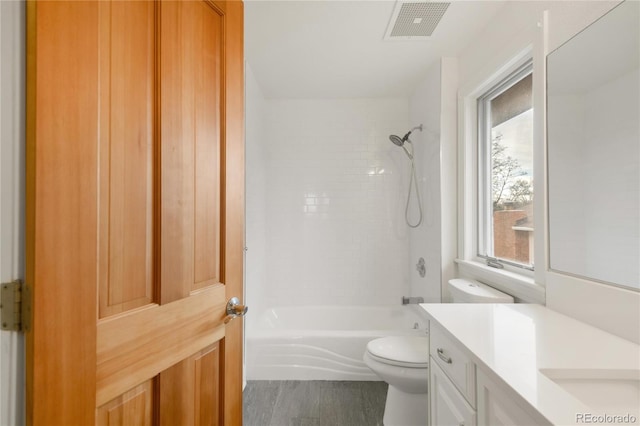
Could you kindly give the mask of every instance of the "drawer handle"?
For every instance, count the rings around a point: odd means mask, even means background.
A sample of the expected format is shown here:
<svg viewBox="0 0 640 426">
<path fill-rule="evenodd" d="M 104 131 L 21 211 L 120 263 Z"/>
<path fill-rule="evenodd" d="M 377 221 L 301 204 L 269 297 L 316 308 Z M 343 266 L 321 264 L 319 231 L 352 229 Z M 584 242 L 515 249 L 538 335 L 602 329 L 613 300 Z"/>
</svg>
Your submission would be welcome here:
<svg viewBox="0 0 640 426">
<path fill-rule="evenodd" d="M 444 350 L 441 348 L 437 348 L 437 353 L 439 358 L 448 364 L 452 364 L 452 358 L 444 355 Z"/>
</svg>

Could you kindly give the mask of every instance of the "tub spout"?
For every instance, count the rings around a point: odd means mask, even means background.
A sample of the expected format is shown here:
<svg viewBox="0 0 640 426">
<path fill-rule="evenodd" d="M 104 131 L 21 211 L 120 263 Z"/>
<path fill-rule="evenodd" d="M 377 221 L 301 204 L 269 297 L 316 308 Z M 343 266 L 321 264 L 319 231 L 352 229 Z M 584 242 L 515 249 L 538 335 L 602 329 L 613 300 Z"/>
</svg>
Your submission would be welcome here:
<svg viewBox="0 0 640 426">
<path fill-rule="evenodd" d="M 424 303 L 424 298 L 422 297 L 412 297 L 402 296 L 402 304 L 404 305 L 411 304 L 415 304 Z"/>
</svg>

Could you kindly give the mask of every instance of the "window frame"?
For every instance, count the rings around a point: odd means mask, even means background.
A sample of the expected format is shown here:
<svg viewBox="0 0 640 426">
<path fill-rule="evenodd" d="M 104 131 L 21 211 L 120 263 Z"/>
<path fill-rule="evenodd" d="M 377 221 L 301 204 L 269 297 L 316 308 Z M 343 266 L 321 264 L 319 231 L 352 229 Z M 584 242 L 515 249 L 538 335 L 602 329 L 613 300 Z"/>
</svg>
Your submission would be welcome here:
<svg viewBox="0 0 640 426">
<path fill-rule="evenodd" d="M 509 73 L 498 78 L 492 79 L 493 84 L 489 84 L 487 89 L 477 97 L 476 114 L 477 121 L 476 146 L 476 170 L 477 174 L 476 189 L 477 198 L 475 252 L 476 258 L 483 259 L 490 266 L 501 269 L 505 268 L 516 273 L 520 272 L 530 277 L 535 270 L 535 258 L 531 265 L 524 264 L 487 254 L 494 251 L 488 249 L 493 247 L 493 206 L 491 189 L 492 185 L 491 166 L 491 130 L 489 106 L 490 102 L 514 86 L 529 75 L 533 75 L 533 57 L 529 58 Z M 532 150 L 536 141 L 532 138 Z M 534 205 L 536 198 L 534 193 Z M 534 165 L 534 170 L 538 166 Z"/>
<path fill-rule="evenodd" d="M 544 121 L 545 107 L 544 98 L 545 76 L 545 32 L 540 30 L 546 28 L 546 19 L 543 25 L 522 34 L 517 41 L 507 48 L 487 58 L 483 67 L 474 73 L 465 77 L 458 89 L 457 148 L 457 219 L 457 256 L 455 260 L 456 276 L 476 279 L 497 289 L 512 295 L 520 302 L 545 304 L 546 298 L 545 284 L 547 263 L 546 230 L 546 198 Z M 534 132 L 534 161 L 538 166 L 534 174 L 534 190 L 536 194 L 536 204 L 534 208 L 535 238 L 535 253 L 536 271 L 531 271 L 506 265 L 502 270 L 487 266 L 486 260 L 477 256 L 477 207 L 478 203 L 477 184 L 477 132 L 477 99 L 492 87 L 533 58 L 533 80 Z M 443 300 L 450 300 L 446 285 L 443 289 Z"/>
</svg>

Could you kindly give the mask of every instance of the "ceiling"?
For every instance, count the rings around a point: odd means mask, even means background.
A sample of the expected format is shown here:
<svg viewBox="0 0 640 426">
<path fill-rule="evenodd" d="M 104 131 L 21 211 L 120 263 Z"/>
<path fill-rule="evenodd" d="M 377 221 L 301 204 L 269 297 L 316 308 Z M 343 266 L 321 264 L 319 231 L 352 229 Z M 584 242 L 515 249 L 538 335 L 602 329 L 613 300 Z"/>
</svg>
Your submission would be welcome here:
<svg viewBox="0 0 640 426">
<path fill-rule="evenodd" d="M 351 98 L 408 96 L 421 81 L 427 69 L 442 56 L 454 56 L 470 42 L 474 35 L 483 29 L 505 2 L 501 1 L 453 1 L 428 41 L 382 41 L 395 5 L 394 0 L 366 1 L 291 1 L 247 0 L 245 4 L 245 51 L 246 59 L 267 98 Z"/>
</svg>

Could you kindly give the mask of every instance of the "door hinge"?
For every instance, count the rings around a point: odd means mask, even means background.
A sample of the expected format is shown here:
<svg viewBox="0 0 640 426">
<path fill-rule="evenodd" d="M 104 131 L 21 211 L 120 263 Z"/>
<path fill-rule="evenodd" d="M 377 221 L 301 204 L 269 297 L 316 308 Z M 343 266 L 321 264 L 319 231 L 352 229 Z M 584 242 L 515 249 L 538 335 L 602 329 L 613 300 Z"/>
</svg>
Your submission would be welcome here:
<svg viewBox="0 0 640 426">
<path fill-rule="evenodd" d="M 30 310 L 31 307 L 29 293 L 26 286 L 19 280 L 8 283 L 2 283 L 0 290 L 0 324 L 2 330 L 13 331 L 25 331 L 29 330 Z"/>
</svg>

